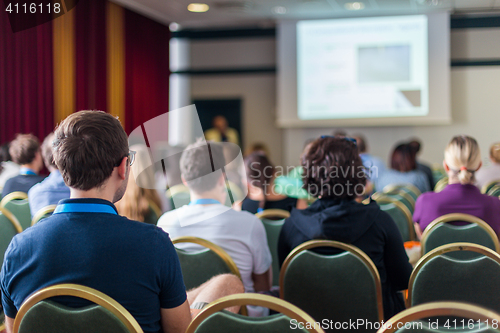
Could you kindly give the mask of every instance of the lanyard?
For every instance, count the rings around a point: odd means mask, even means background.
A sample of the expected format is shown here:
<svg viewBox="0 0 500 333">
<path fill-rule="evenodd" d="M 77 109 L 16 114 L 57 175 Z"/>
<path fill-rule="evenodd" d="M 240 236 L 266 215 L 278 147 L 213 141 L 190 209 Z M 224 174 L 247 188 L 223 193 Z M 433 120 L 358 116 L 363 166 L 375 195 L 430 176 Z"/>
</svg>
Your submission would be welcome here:
<svg viewBox="0 0 500 333">
<path fill-rule="evenodd" d="M 34 176 L 38 175 L 32 170 L 28 168 L 20 168 L 20 172 L 19 170 L 20 175 L 36 175 Z"/>
<path fill-rule="evenodd" d="M 201 204 L 203 205 L 206 204 L 220 204 L 220 202 L 214 199 L 198 199 L 194 201 L 192 201 L 188 204 L 191 205 Z"/>
<path fill-rule="evenodd" d="M 106 213 L 113 214 L 117 215 L 117 212 L 110 206 L 105 204 L 85 203 L 69 203 L 65 204 L 59 204 L 56 208 L 53 214 L 64 213 Z"/>
</svg>

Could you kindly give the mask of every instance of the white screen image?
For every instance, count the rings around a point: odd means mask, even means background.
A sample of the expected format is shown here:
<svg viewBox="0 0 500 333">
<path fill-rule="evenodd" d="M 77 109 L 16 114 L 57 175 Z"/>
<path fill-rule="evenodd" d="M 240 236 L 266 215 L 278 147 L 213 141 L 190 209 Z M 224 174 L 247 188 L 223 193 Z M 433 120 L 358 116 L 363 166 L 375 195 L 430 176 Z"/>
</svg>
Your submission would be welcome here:
<svg viewBox="0 0 500 333">
<path fill-rule="evenodd" d="M 403 16 L 326 20 L 299 21 L 296 26 L 297 42 L 297 78 L 298 118 L 304 120 L 426 116 L 429 112 L 428 20 L 426 15 Z"/>
</svg>

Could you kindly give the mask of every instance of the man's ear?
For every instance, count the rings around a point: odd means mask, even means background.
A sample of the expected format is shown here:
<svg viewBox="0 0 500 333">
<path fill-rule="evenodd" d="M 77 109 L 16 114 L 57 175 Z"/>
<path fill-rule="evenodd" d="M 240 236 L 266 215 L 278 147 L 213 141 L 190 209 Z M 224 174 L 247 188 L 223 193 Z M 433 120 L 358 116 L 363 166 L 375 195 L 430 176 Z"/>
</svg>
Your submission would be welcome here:
<svg viewBox="0 0 500 333">
<path fill-rule="evenodd" d="M 124 180 L 126 179 L 126 175 L 128 166 L 128 157 L 124 157 L 121 162 L 119 166 L 117 167 L 118 169 L 118 174 L 121 179 Z"/>
</svg>

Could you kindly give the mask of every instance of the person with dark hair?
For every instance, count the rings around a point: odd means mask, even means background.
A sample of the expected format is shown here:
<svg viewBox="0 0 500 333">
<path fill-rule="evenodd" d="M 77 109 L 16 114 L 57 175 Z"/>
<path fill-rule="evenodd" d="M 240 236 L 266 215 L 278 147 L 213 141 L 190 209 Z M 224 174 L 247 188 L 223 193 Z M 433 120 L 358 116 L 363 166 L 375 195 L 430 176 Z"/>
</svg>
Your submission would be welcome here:
<svg viewBox="0 0 500 333">
<path fill-rule="evenodd" d="M 7 180 L 19 174 L 20 166 L 12 161 L 9 151 L 10 141 L 0 146 L 0 191 L 2 190 Z"/>
<path fill-rule="evenodd" d="M 367 171 L 368 179 L 374 182 L 378 179 L 379 175 L 383 173 L 386 169 L 385 165 L 382 160 L 375 156 L 368 153 L 368 145 L 365 137 L 361 133 L 353 136 L 356 141 L 359 154 L 364 165 Z"/>
<path fill-rule="evenodd" d="M 274 182 L 276 171 L 275 167 L 263 153 L 259 152 L 254 152 L 245 158 L 245 165 L 248 187 L 248 196 L 243 200 L 241 209 L 254 214 L 267 209 L 280 209 L 290 211 L 297 206 L 298 200 L 295 198 L 291 198 L 285 195 L 279 194 L 274 190 Z"/>
<path fill-rule="evenodd" d="M 44 177 L 38 174 L 44 166 L 40 150 L 40 145 L 38 140 L 33 134 L 18 134 L 14 140 L 10 143 L 9 152 L 13 161 L 20 166 L 19 175 L 12 177 L 6 181 L 2 191 L 2 197 L 4 197 L 10 193 L 17 191 L 27 193 L 32 186 L 44 179 Z"/>
<path fill-rule="evenodd" d="M 393 151 L 390 163 L 391 169 L 386 170 L 382 175 L 380 175 L 375 184 L 377 191 L 382 191 L 385 186 L 393 184 L 411 184 L 415 186 L 423 193 L 431 190 L 429 182 L 425 174 L 421 171 L 417 170 L 415 156 L 414 152 L 408 144 L 404 143 L 402 144 L 398 144 Z"/>
<path fill-rule="evenodd" d="M 323 137 L 314 141 L 301 157 L 301 164 L 304 168 L 303 175 L 304 187 L 310 194 L 318 199 L 309 208 L 302 210 L 292 210 L 291 215 L 284 223 L 278 240 L 278 257 L 281 265 L 287 256 L 295 247 L 309 240 L 322 239 L 338 241 L 353 245 L 359 248 L 369 256 L 377 267 L 381 278 L 383 292 L 384 316 L 386 320 L 405 308 L 402 296 L 398 291 L 407 289 L 412 267 L 408 260 L 400 233 L 395 223 L 389 215 L 381 210 L 379 206 L 373 201 L 366 205 L 356 202 L 355 198 L 365 190 L 366 174 L 355 144 L 348 138 Z"/>
<path fill-rule="evenodd" d="M 54 133 L 50 133 L 44 140 L 41 147 L 41 153 L 45 164 L 50 173 L 50 175 L 41 182 L 33 186 L 28 192 L 29 205 L 32 217 L 41 209 L 47 206 L 57 204 L 60 200 L 70 198 L 70 190 L 66 185 L 63 178 L 56 165 L 53 158 L 52 143 L 54 137 Z"/>
<path fill-rule="evenodd" d="M 113 203 L 119 200 L 125 192 L 131 166 L 134 161 L 134 153 L 128 149 L 128 138 L 117 118 L 101 111 L 81 111 L 68 116 L 56 129 L 53 144 L 53 158 L 71 192 L 71 198 L 60 201 L 52 216 L 47 218 L 14 237 L 7 250 L 0 275 L 0 283 L 7 333 L 12 333 L 14 318 L 27 297 L 43 287 L 63 283 L 73 283 L 93 288 L 109 296 L 122 305 L 137 321 L 145 333 L 171 332 L 180 333 L 185 331 L 191 319 L 190 304 L 193 308 L 192 313 L 198 313 L 203 304 L 229 294 L 243 292 L 242 284 L 236 276 L 227 274 L 217 276 L 186 295 L 180 264 L 174 247 L 167 234 L 155 226 L 130 220 L 118 215 Z M 88 301 L 76 298 L 62 298 L 57 301 L 66 306 L 78 308 L 88 306 Z"/>
<path fill-rule="evenodd" d="M 435 184 L 433 175 L 432 170 L 429 165 L 426 164 L 418 161 L 417 157 L 421 151 L 421 142 L 417 139 L 411 140 L 408 144 L 412 150 L 415 155 L 416 165 L 416 169 L 422 171 L 426 176 L 428 180 L 430 187 L 431 190 L 434 189 Z"/>
<path fill-rule="evenodd" d="M 261 221 L 254 215 L 244 211 L 236 211 L 224 205 L 226 201 L 227 191 L 224 174 L 221 169 L 226 165 L 222 145 L 217 143 L 199 140 L 187 147 L 182 154 L 180 165 L 183 182 L 190 190 L 190 204 L 166 213 L 158 220 L 158 226 L 168 232 L 172 238 L 183 236 L 193 236 L 205 239 L 219 246 L 229 254 L 239 269 L 246 292 L 270 291 L 272 278 L 271 255 L 267 242 L 266 232 Z M 262 316 L 268 314 L 265 308 L 249 306 L 249 316 Z M 202 247 L 198 245 L 186 244 L 179 244 L 180 248 L 187 251 L 197 251 Z"/>
</svg>

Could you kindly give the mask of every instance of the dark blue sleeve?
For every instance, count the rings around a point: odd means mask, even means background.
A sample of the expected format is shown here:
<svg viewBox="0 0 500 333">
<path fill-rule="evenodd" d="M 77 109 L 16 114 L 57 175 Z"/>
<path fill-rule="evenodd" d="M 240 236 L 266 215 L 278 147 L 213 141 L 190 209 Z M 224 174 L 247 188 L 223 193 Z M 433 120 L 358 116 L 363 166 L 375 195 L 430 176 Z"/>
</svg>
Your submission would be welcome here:
<svg viewBox="0 0 500 333">
<path fill-rule="evenodd" d="M 160 288 L 161 286 L 160 295 L 160 307 L 165 309 L 170 308 L 174 308 L 181 305 L 186 301 L 187 297 L 179 260 L 175 249 L 167 233 L 166 233 L 158 227 L 159 240 L 158 253 L 158 257 L 160 261 Z"/>
<path fill-rule="evenodd" d="M 10 273 L 12 270 L 10 269 L 12 265 L 12 261 L 9 255 L 11 251 L 12 242 L 11 242 L 5 254 L 3 263 L 2 268 L 0 274 L 0 286 L 2 294 L 2 304 L 5 315 L 11 318 L 15 318 L 17 314 L 18 310 L 14 304 L 13 300 L 11 298 L 9 291 Z"/>
</svg>

